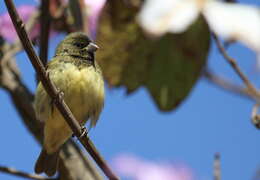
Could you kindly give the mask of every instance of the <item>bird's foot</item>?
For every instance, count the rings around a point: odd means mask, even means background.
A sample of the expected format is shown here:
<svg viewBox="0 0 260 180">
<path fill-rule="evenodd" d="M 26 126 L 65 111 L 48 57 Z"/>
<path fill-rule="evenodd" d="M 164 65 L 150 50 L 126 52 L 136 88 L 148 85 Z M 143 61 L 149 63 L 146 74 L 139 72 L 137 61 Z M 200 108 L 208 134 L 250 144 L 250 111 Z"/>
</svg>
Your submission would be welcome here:
<svg viewBox="0 0 260 180">
<path fill-rule="evenodd" d="M 53 100 L 55 104 L 55 101 L 61 101 L 59 100 L 63 99 L 64 95 L 64 91 L 63 93 L 58 87 L 57 89 L 57 93 L 55 98 Z"/>
<path fill-rule="evenodd" d="M 84 126 L 82 126 L 81 129 L 81 136 L 80 134 L 79 138 L 80 140 L 83 136 L 88 135 L 88 132 L 86 127 Z M 72 137 L 75 137 L 75 135 L 73 132 Z"/>
<path fill-rule="evenodd" d="M 81 134 L 79 138 L 80 138 L 80 139 L 86 135 L 88 135 L 88 132 L 86 127 L 84 126 L 80 127 L 83 128 L 81 130 Z"/>
</svg>

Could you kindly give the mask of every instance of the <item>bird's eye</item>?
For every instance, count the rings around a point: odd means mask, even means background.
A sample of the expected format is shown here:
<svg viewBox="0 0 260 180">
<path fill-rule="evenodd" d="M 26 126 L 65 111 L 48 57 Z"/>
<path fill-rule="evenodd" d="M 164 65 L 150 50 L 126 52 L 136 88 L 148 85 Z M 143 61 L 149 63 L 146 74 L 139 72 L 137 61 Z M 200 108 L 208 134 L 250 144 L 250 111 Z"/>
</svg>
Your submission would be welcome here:
<svg viewBox="0 0 260 180">
<path fill-rule="evenodd" d="M 85 46 L 84 43 L 81 43 L 78 42 L 74 43 L 75 46 L 79 48 L 83 48 Z"/>
</svg>

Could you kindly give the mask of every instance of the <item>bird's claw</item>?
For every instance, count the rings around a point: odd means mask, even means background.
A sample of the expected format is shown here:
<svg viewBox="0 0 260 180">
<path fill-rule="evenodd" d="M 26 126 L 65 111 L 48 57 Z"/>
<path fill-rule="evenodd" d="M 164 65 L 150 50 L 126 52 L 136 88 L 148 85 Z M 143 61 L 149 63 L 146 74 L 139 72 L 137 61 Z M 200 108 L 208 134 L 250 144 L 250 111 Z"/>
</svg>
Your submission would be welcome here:
<svg viewBox="0 0 260 180">
<path fill-rule="evenodd" d="M 82 126 L 81 128 L 81 132 L 82 132 L 80 136 L 79 135 L 79 139 L 80 139 L 86 135 L 88 134 L 86 127 Z M 73 132 L 72 137 L 74 138 L 76 136 Z"/>
<path fill-rule="evenodd" d="M 82 128 L 81 132 L 82 132 L 79 138 L 81 139 L 83 137 L 88 134 L 87 129 L 86 127 L 82 126 Z"/>
<path fill-rule="evenodd" d="M 59 101 L 64 97 L 64 93 L 58 88 L 57 89 L 57 93 L 55 98 L 54 101 Z"/>
</svg>

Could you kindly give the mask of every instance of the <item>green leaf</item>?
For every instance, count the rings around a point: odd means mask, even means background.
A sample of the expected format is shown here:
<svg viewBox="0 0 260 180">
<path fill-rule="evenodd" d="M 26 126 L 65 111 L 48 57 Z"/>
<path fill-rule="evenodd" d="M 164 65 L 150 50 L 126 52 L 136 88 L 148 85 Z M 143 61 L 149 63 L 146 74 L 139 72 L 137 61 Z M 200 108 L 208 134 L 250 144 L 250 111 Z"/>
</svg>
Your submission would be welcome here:
<svg viewBox="0 0 260 180">
<path fill-rule="evenodd" d="M 168 34 L 158 39 L 152 39 L 147 37 L 136 22 L 136 16 L 138 8 L 128 7 L 120 1 L 116 3 L 111 3 L 114 1 L 109 1 L 101 18 L 98 35 L 97 44 L 101 47 L 97 54 L 97 59 L 103 71 L 104 77 L 112 87 L 124 86 L 130 94 L 143 85 L 146 88 L 161 111 L 170 111 L 176 108 L 187 96 L 196 82 L 206 62 L 209 49 L 210 39 L 209 29 L 203 18 L 199 18 L 187 31 L 181 34 Z"/>
</svg>

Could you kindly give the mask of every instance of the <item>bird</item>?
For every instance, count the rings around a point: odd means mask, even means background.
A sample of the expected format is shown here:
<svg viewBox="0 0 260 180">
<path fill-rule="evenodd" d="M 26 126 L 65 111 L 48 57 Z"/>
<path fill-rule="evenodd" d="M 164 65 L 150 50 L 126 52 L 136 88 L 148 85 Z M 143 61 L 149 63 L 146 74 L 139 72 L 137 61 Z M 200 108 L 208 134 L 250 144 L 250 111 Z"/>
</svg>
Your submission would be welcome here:
<svg viewBox="0 0 260 180">
<path fill-rule="evenodd" d="M 90 127 L 94 127 L 98 120 L 104 105 L 104 99 L 105 95 L 104 88 L 104 82 L 101 70 L 94 56 L 95 52 L 98 48 L 98 46 L 90 40 L 88 36 L 82 32 L 73 32 L 66 36 L 57 46 L 54 57 L 47 64 L 46 68 L 49 78 L 59 91 L 73 114 L 82 127 L 88 121 L 90 121 Z M 55 106 L 52 100 L 45 90 L 41 82 L 38 83 L 35 95 L 34 105 L 36 116 L 40 121 L 44 122 L 43 139 L 43 146 L 40 154 L 35 164 L 35 168 L 34 169 L 36 174 L 45 173 L 48 177 L 55 175 L 59 162 L 59 153 L 62 145 L 74 134 L 61 114 Z"/>
</svg>

